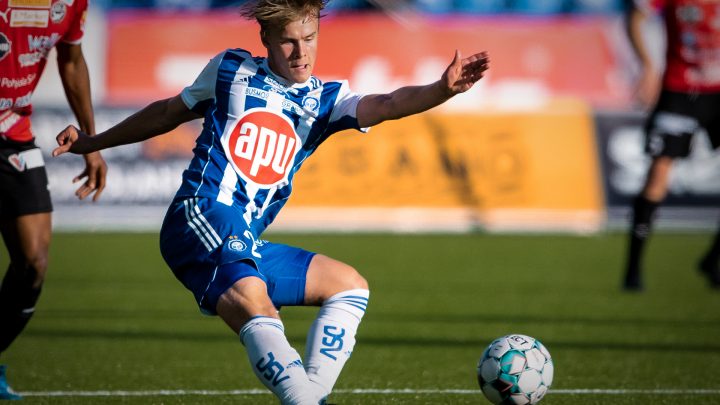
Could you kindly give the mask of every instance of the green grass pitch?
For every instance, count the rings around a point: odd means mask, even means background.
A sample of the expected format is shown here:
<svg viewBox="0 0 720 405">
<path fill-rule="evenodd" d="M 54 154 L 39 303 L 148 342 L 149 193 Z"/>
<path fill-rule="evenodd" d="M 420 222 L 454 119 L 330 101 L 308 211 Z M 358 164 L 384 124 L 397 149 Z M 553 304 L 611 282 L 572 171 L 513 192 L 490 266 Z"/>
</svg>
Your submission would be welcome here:
<svg viewBox="0 0 720 405">
<path fill-rule="evenodd" d="M 691 234 L 663 233 L 654 235 L 647 250 L 646 292 L 630 295 L 619 290 L 626 235 L 606 234 L 591 236 L 545 235 L 305 235 L 271 234 L 266 238 L 321 252 L 357 267 L 371 283 L 371 298 L 354 353 L 329 400 L 337 404 L 487 404 L 477 386 L 475 368 L 480 354 L 494 338 L 510 333 L 523 333 L 540 339 L 554 356 L 555 381 L 543 404 L 720 404 L 720 291 L 709 289 L 694 266 L 713 236 L 708 233 Z M 24 403 L 79 404 L 132 403 L 147 404 L 276 404 L 253 375 L 238 339 L 219 319 L 200 315 L 191 296 L 172 275 L 160 257 L 156 234 L 126 234 L 60 233 L 53 236 L 48 277 L 34 319 L 1 360 L 9 366 L 10 383 L 19 391 L 28 394 Z M 305 334 L 316 308 L 284 308 L 282 314 L 290 341 L 302 354 Z M 3 255 L 0 265 L 5 268 L 8 256 Z"/>
</svg>

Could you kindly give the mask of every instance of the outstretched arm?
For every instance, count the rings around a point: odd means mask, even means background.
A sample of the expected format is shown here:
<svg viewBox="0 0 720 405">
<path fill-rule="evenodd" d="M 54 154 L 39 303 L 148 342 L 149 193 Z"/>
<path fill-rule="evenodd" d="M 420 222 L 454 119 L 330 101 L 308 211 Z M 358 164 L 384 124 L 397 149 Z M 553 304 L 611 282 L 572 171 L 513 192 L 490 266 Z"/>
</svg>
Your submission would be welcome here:
<svg viewBox="0 0 720 405">
<path fill-rule="evenodd" d="M 61 42 L 56 45 L 58 69 L 67 99 L 82 131 L 91 135 L 95 134 L 94 116 L 91 99 L 90 84 L 88 69 L 80 45 Z M 85 182 L 78 188 L 75 194 L 78 198 L 83 199 L 94 192 L 93 200 L 96 201 L 100 196 L 105 186 L 107 166 L 100 153 L 96 152 L 84 156 L 86 165 L 83 171 L 73 179 L 74 183 L 86 178 Z"/>
<path fill-rule="evenodd" d="M 101 150 L 115 146 L 139 142 L 168 132 L 183 123 L 202 116 L 188 109 L 179 95 L 174 97 L 154 102 L 124 120 L 113 127 L 104 132 L 92 137 L 73 126 L 69 126 L 57 135 L 56 139 L 59 146 L 53 150 L 52 156 L 58 156 L 67 152 L 83 154 Z"/>
<path fill-rule="evenodd" d="M 357 118 L 360 127 L 368 127 L 389 120 L 396 119 L 422 112 L 441 104 L 457 94 L 467 91 L 479 80 L 483 77 L 484 72 L 488 69 L 489 58 L 485 52 L 478 53 L 463 59 L 457 50 L 454 58 L 439 80 L 434 83 L 423 86 L 409 86 L 400 88 L 388 94 L 375 94 L 364 96 L 360 101 L 357 108 Z"/>
</svg>

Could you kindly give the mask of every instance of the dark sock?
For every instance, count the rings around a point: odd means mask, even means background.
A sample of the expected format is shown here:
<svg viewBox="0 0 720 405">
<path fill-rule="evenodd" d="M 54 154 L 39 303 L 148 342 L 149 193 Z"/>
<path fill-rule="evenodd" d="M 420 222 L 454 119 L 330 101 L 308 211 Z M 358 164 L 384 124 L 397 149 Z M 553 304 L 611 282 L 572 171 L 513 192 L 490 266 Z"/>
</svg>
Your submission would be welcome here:
<svg viewBox="0 0 720 405">
<path fill-rule="evenodd" d="M 11 264 L 9 267 L 0 287 L 0 353 L 4 352 L 21 332 L 28 323 L 34 312 L 34 308 L 40 294 L 42 288 L 34 288 L 33 285 L 37 274 L 33 268 L 27 268 L 19 270 Z"/>
<path fill-rule="evenodd" d="M 709 250 L 704 257 L 703 262 L 708 266 L 717 267 L 720 260 L 720 227 L 716 234 L 712 244 Z"/>
<path fill-rule="evenodd" d="M 653 219 L 653 215 L 658 207 L 658 203 L 650 201 L 642 196 L 638 196 L 634 201 L 633 206 L 633 214 L 629 246 L 628 258 L 626 270 L 626 283 L 639 283 L 640 277 L 640 262 L 645 245 L 651 231 Z"/>
</svg>

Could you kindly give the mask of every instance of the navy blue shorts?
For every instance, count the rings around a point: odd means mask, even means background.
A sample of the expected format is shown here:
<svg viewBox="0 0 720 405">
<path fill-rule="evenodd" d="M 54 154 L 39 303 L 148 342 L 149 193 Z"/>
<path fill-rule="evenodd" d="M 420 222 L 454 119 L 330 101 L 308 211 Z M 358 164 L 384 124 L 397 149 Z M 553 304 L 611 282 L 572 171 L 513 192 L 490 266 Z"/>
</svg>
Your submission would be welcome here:
<svg viewBox="0 0 720 405">
<path fill-rule="evenodd" d="M 207 314 L 216 314 L 216 307 L 219 297 L 238 280 L 251 276 L 260 278 L 267 284 L 268 294 L 277 309 L 283 306 L 303 305 L 307 270 L 315 253 L 298 248 L 256 239 L 242 216 L 242 211 L 206 198 L 191 198 L 174 200 L 165 216 L 160 235 L 160 245 L 162 256 L 178 280 L 192 292 L 201 310 Z"/>
</svg>

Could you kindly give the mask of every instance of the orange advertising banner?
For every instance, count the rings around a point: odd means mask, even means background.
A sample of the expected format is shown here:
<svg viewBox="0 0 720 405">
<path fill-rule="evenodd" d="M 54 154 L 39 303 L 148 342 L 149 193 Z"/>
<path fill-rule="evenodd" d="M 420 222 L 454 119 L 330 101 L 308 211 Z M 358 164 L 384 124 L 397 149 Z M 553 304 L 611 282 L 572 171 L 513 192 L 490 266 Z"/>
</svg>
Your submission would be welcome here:
<svg viewBox="0 0 720 405">
<path fill-rule="evenodd" d="M 325 16 L 322 20 L 318 60 L 314 73 L 323 80 L 349 78 L 352 89 L 361 92 L 385 92 L 405 84 L 420 84 L 436 80 L 450 61 L 456 48 L 465 56 L 480 51 L 489 51 L 492 67 L 481 85 L 484 101 L 493 100 L 493 105 L 526 103 L 528 99 L 543 99 L 569 95 L 586 100 L 594 106 L 623 107 L 629 98 L 628 83 L 618 61 L 616 38 L 617 22 L 613 17 L 544 19 L 512 16 L 479 17 L 434 17 L 418 15 L 395 19 L 379 14 Z M 210 58 L 227 48 L 244 48 L 260 56 L 266 53 L 259 40 L 259 29 L 255 23 L 242 19 L 237 12 L 214 12 L 194 14 L 168 14 L 148 12 L 111 11 L 108 19 L 107 90 L 105 102 L 116 105 L 134 105 L 177 94 L 193 81 Z M 479 107 L 479 101 L 468 97 L 464 110 Z"/>
<path fill-rule="evenodd" d="M 289 210 L 307 207 L 360 207 L 396 210 L 412 208 L 426 210 L 425 221 L 429 212 L 459 210 L 476 218 L 480 227 L 510 229 L 516 226 L 523 229 L 534 226 L 544 229 L 552 228 L 552 224 L 565 228 L 596 229 L 602 224 L 604 210 L 602 188 L 590 110 L 583 102 L 557 102 L 552 107 L 552 112 L 482 115 L 424 114 L 381 124 L 366 134 L 348 131 L 331 137 L 306 163 L 295 179 L 294 194 L 287 206 Z"/>
</svg>

